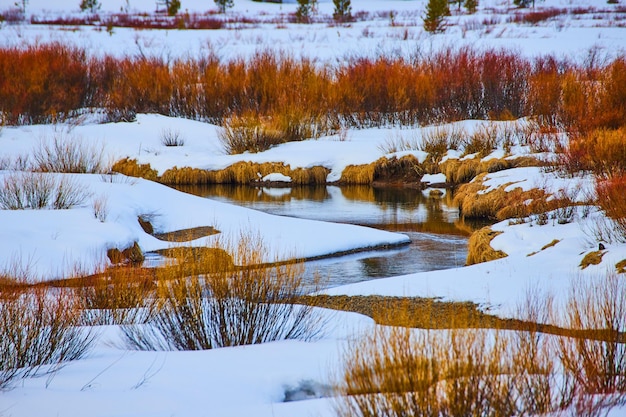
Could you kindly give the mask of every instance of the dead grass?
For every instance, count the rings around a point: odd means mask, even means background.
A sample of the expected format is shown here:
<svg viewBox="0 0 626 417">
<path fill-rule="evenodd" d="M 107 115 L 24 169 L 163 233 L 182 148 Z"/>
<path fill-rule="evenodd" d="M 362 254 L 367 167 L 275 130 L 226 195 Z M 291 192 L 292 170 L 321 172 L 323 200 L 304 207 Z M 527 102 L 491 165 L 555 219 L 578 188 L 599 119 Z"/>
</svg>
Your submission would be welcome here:
<svg viewBox="0 0 626 417">
<path fill-rule="evenodd" d="M 339 183 L 343 185 L 360 185 L 371 184 L 374 179 L 374 174 L 376 167 L 377 163 L 375 162 L 369 164 L 363 165 L 350 165 L 345 168 L 342 172 L 341 177 Z"/>
<path fill-rule="evenodd" d="M 485 227 L 473 233 L 468 240 L 468 253 L 466 261 L 466 266 L 502 258 L 508 256 L 507 254 L 501 251 L 493 249 L 490 244 L 492 239 L 502 232 L 495 232 L 489 227 Z"/>
<path fill-rule="evenodd" d="M 591 265 L 597 265 L 601 263 L 603 257 L 606 252 L 607 251 L 594 251 L 586 254 L 581 261 L 579 265 L 580 269 L 584 269 Z"/>
<path fill-rule="evenodd" d="M 617 273 L 624 274 L 622 273 L 626 273 L 626 259 L 620 261 L 615 265 Z"/>
<path fill-rule="evenodd" d="M 486 161 L 482 161 L 477 158 L 466 159 L 462 160 L 458 159 L 449 159 L 439 165 L 439 170 L 446 175 L 447 182 L 457 185 L 467 183 L 471 181 L 480 174 L 497 172 L 502 170 L 520 167 L 539 166 L 546 165 L 542 162 L 530 155 L 511 159 L 499 158 L 493 158 Z"/>
<path fill-rule="evenodd" d="M 626 307 L 623 301 L 626 297 L 626 283 L 623 277 L 611 271 L 604 275 L 590 279 L 579 276 L 571 287 L 567 303 L 561 311 L 565 312 L 560 318 L 566 327 L 578 329 L 595 329 L 603 334 L 603 340 L 577 339 L 559 339 L 558 353 L 566 373 L 575 380 L 585 394 L 617 394 L 617 398 L 607 398 L 612 401 L 623 401 L 626 390 L 626 346 L 623 333 L 626 326 Z"/>
<path fill-rule="evenodd" d="M 258 266 L 267 262 L 265 255 L 266 251 L 260 238 L 250 234 L 241 236 L 236 243 L 221 242 L 214 248 L 194 249 L 186 250 L 173 248 L 168 253 L 176 258 L 169 266 L 158 271 L 158 289 L 159 301 L 148 308 L 151 313 L 141 326 L 131 325 L 122 327 L 130 347 L 145 350 L 164 349 L 192 350 L 260 343 L 284 339 L 312 339 L 320 329 L 321 324 L 312 307 L 295 304 L 298 297 L 302 295 L 302 277 L 303 267 L 301 263 L 276 264 L 263 267 Z M 232 254 L 232 262 L 216 262 L 216 258 L 226 260 L 224 254 Z"/>
<path fill-rule="evenodd" d="M 523 219 L 529 216 L 545 214 L 546 222 L 548 218 L 546 213 L 555 210 L 554 218 L 560 222 L 568 222 L 570 212 L 569 208 L 578 204 L 573 202 L 572 198 L 564 193 L 557 196 L 550 195 L 541 189 L 535 188 L 526 191 L 519 187 L 511 187 L 515 183 L 506 183 L 486 193 L 482 192 L 485 188 L 482 181 L 487 173 L 481 173 L 472 182 L 459 186 L 454 198 L 454 204 L 458 205 L 461 215 L 465 218 L 481 218 L 497 220 L 514 219 Z M 507 188 L 513 188 L 507 192 Z"/>
<path fill-rule="evenodd" d="M 532 252 L 528 254 L 527 253 L 527 257 L 533 256 L 542 251 L 554 246 L 560 242 L 560 240 L 556 239 L 545 245 L 538 251 Z"/>
<path fill-rule="evenodd" d="M 136 159 L 125 158 L 114 163 L 111 168 L 112 172 L 117 172 L 129 176 L 143 178 L 149 180 L 156 180 L 158 176 L 158 172 L 151 168 L 149 164 L 138 164 Z"/>
<path fill-rule="evenodd" d="M 339 394 L 334 405 L 338 416 L 381 416 L 538 415 L 602 415 L 623 402 L 626 396 L 626 366 L 623 329 L 626 318 L 623 302 L 626 286 L 623 279 L 610 273 L 603 278 L 573 282 L 567 302 L 557 311 L 550 297 L 544 297 L 536 291 L 529 291 L 517 314 L 524 319 L 514 332 L 503 332 L 497 325 L 511 323 L 497 318 L 495 329 L 488 332 L 454 325 L 448 330 L 411 330 L 400 325 L 409 323 L 418 310 L 406 300 L 395 300 L 406 304 L 384 304 L 394 300 L 382 300 L 382 306 L 393 311 L 388 317 L 401 317 L 394 327 L 378 326 L 356 339 L 350 340 L 344 353 L 344 370 L 338 377 Z M 559 321 L 562 327 L 541 324 L 551 320 Z M 427 311 L 421 311 L 422 316 L 437 317 Z M 457 323 L 466 323 L 461 313 Z M 557 336 L 546 337 L 545 330 Z M 425 300 L 418 300 L 418 307 Z M 437 303 L 430 303 L 436 310 Z"/>
</svg>

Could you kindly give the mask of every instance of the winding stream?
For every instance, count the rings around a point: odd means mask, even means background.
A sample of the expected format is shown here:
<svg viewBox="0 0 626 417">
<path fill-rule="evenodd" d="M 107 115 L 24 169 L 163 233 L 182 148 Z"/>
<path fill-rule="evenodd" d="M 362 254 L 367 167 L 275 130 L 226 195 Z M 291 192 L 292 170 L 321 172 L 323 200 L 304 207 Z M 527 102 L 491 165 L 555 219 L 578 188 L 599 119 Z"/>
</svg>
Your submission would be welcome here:
<svg viewBox="0 0 626 417">
<path fill-rule="evenodd" d="M 335 186 L 279 188 L 223 185 L 204 186 L 180 186 L 175 188 L 189 193 L 278 215 L 335 222 L 355 224 L 408 234 L 412 244 L 398 248 L 370 251 L 306 262 L 306 274 L 311 277 L 318 272 L 328 287 L 385 277 L 457 267 L 464 264 L 467 253 L 467 236 L 472 228 L 459 220 L 458 211 L 451 203 L 451 195 L 430 195 L 419 190 L 402 188 L 361 186 L 339 187 Z"/>
</svg>

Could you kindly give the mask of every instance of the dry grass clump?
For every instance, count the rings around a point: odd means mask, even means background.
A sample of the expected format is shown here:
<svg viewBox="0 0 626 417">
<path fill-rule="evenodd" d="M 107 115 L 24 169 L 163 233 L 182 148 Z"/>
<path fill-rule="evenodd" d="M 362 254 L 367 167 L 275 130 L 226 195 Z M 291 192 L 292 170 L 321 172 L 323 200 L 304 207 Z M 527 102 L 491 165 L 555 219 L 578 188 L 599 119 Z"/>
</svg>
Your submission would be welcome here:
<svg viewBox="0 0 626 417">
<path fill-rule="evenodd" d="M 603 257 L 606 252 L 607 251 L 593 251 L 586 254 L 581 261 L 580 265 L 579 265 L 581 269 L 585 269 L 586 268 L 590 265 L 597 265 L 601 263 Z"/>
<path fill-rule="evenodd" d="M 0 186 L 0 209 L 13 210 L 36 209 L 54 209 L 58 210 L 67 209 L 83 204 L 90 194 L 87 190 L 70 177 L 65 176 L 59 177 L 49 174 L 26 172 L 19 172 L 5 175 Z"/>
<path fill-rule="evenodd" d="M 219 132 L 218 137 L 226 154 L 232 155 L 247 152 L 255 153 L 264 151 L 278 144 L 283 143 L 281 132 L 271 128 L 256 114 L 248 114 L 240 116 L 232 116 L 224 121 L 222 125 L 222 130 Z"/>
<path fill-rule="evenodd" d="M 80 306 L 76 299 L 68 292 L 49 289 L 39 288 L 21 292 L 4 289 L 0 290 L 0 389 L 8 389 L 16 380 L 43 373 L 54 373 L 67 362 L 81 358 L 87 353 L 95 336 L 94 331 L 77 327 L 80 323 Z"/>
<path fill-rule="evenodd" d="M 412 155 L 407 155 L 400 158 L 393 157 L 389 158 L 385 157 L 380 158 L 376 161 L 369 164 L 356 166 L 352 165 L 347 166 L 342 172 L 341 178 L 338 182 L 343 185 L 368 185 L 378 181 L 385 182 L 393 182 L 414 183 L 419 182 L 425 171 L 424 166 Z"/>
<path fill-rule="evenodd" d="M 414 155 L 406 155 L 400 158 L 393 157 L 391 158 L 381 158 L 376 161 L 373 176 L 373 182 L 379 181 L 388 183 L 392 182 L 405 183 L 419 183 L 424 173 L 424 167 Z"/>
<path fill-rule="evenodd" d="M 242 236 L 237 244 L 221 244 L 228 252 L 232 253 L 236 267 L 223 266 L 205 275 L 189 270 L 186 259 L 179 259 L 163 270 L 159 277 L 158 300 L 142 325 L 130 325 L 122 327 L 130 347 L 146 350 L 165 349 L 192 350 L 260 343 L 283 339 L 308 339 L 314 337 L 322 325 L 311 306 L 296 305 L 296 300 L 302 293 L 302 264 L 295 263 L 260 267 L 265 261 L 265 249 L 260 237 Z M 201 269 L 205 259 L 194 257 L 193 262 Z"/>
<path fill-rule="evenodd" d="M 614 230 L 619 236 L 621 240 L 626 240 L 626 175 L 620 174 L 603 180 L 599 179 L 596 183 L 597 204 L 603 209 L 608 217 L 612 219 L 614 226 Z"/>
<path fill-rule="evenodd" d="M 374 180 L 374 174 L 377 164 L 378 163 L 374 162 L 369 164 L 363 165 L 350 165 L 345 168 L 342 172 L 341 177 L 339 183 L 347 185 L 362 185 L 371 184 Z"/>
<path fill-rule="evenodd" d="M 501 233 L 493 231 L 490 227 L 485 227 L 473 233 L 468 240 L 468 254 L 466 260 L 466 266 L 502 258 L 508 256 L 507 254 L 499 250 L 493 249 L 490 244 L 491 240 Z"/>
<path fill-rule="evenodd" d="M 68 135 L 57 134 L 50 140 L 43 139 L 33 151 L 33 157 L 34 161 L 33 170 L 43 172 L 72 173 L 102 173 L 108 170 L 104 161 L 104 147 L 96 144 L 89 144 L 79 137 Z"/>
<path fill-rule="evenodd" d="M 155 181 L 158 177 L 158 172 L 151 168 L 149 164 L 139 164 L 136 159 L 131 159 L 127 157 L 116 162 L 111 166 L 111 171 L 120 173 L 124 175 L 142 178 Z"/>
<path fill-rule="evenodd" d="M 175 165 L 174 167 L 166 170 L 161 177 L 158 178 L 158 181 L 164 184 L 173 185 L 194 185 L 211 183 L 214 176 L 212 173 L 206 170 L 202 169 L 186 167 L 179 168 Z"/>
<path fill-rule="evenodd" d="M 322 166 L 315 166 L 308 168 L 299 168 L 293 169 L 281 162 L 272 162 L 260 163 L 245 161 L 239 161 L 223 169 L 212 171 L 198 168 L 184 167 L 180 168 L 176 166 L 165 171 L 162 176 L 158 176 L 157 171 L 151 168 L 149 164 L 138 164 L 136 160 L 126 158 L 117 162 L 113 165 L 112 170 L 129 176 L 136 176 L 170 185 L 193 185 L 216 184 L 251 184 L 260 182 L 262 178 L 269 174 L 279 173 L 292 178 L 291 184 L 300 185 L 317 185 L 326 184 L 329 170 Z"/>
<path fill-rule="evenodd" d="M 510 183 L 504 184 L 486 193 L 482 192 L 485 188 L 482 183 L 485 174 L 480 174 L 471 182 L 460 186 L 454 198 L 454 204 L 457 204 L 461 213 L 464 218 L 482 218 L 498 220 L 513 219 L 511 218 L 522 219 L 532 215 L 544 215 L 546 223 L 548 219 L 547 211 L 557 210 L 552 217 L 562 223 L 570 222 L 573 215 L 573 206 L 577 204 L 573 202 L 572 198 L 565 193 L 554 196 L 548 194 L 541 189 L 534 188 L 526 191 L 519 187 L 506 191 L 512 184 Z"/>
<path fill-rule="evenodd" d="M 185 140 L 180 131 L 171 129 L 163 129 L 160 134 L 160 140 L 163 145 L 167 147 L 175 147 L 184 146 Z"/>
<path fill-rule="evenodd" d="M 458 150 L 461 146 L 467 134 L 464 129 L 455 125 L 449 126 L 438 126 L 433 129 L 427 130 L 422 136 L 419 149 L 429 154 L 430 163 L 437 166 L 448 150 Z"/>
<path fill-rule="evenodd" d="M 481 157 L 487 156 L 489 154 L 498 147 L 498 129 L 496 125 L 491 124 L 481 126 L 468 138 L 464 138 L 463 144 L 464 154 L 468 155 L 471 154 L 477 154 Z"/>
<path fill-rule="evenodd" d="M 626 273 L 626 259 L 620 261 L 615 265 L 617 273 L 623 274 L 621 273 Z"/>
<path fill-rule="evenodd" d="M 532 156 L 524 156 L 510 159 L 506 158 L 493 158 L 483 161 L 478 158 L 461 159 L 449 159 L 439 165 L 440 171 L 446 175 L 447 181 L 452 184 L 463 184 L 471 181 L 480 174 L 485 173 L 492 173 L 504 170 L 518 167 L 541 166 L 545 164 Z"/>
<path fill-rule="evenodd" d="M 350 342 L 345 353 L 345 370 L 340 383 L 341 396 L 334 405 L 338 416 L 437 416 L 486 415 L 513 415 L 516 411 L 516 392 L 513 378 L 508 375 L 507 341 L 497 333 L 493 336 L 485 331 L 475 330 L 420 331 L 416 332 L 406 328 L 377 326 L 374 331 L 358 340 Z"/>
<path fill-rule="evenodd" d="M 311 138 L 316 138 L 325 132 L 321 118 L 312 116 L 301 110 L 296 110 L 301 107 L 295 107 L 289 110 L 275 113 L 269 116 L 262 117 L 255 113 L 251 112 L 240 115 L 234 115 L 224 120 L 218 136 L 226 153 L 231 155 L 249 152 L 255 153 L 264 151 L 278 144 L 293 141 L 299 141 Z"/>
</svg>

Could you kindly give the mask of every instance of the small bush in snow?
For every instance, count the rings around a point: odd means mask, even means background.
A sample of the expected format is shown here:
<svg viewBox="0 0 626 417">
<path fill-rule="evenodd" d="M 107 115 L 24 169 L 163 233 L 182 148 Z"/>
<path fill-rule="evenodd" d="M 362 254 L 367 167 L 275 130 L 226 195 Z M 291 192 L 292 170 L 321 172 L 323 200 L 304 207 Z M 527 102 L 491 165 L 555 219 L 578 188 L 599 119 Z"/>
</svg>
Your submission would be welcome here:
<svg viewBox="0 0 626 417">
<path fill-rule="evenodd" d="M 181 131 L 169 129 L 162 129 L 160 136 L 161 143 L 165 146 L 169 147 L 173 147 L 184 146 L 185 141 L 180 132 Z"/>
<path fill-rule="evenodd" d="M 42 140 L 39 145 L 33 152 L 34 166 L 34 170 L 42 172 L 75 173 L 101 173 L 106 171 L 104 160 L 104 150 L 102 146 L 98 146 L 94 144 L 88 144 L 78 137 L 59 134 L 54 136 L 51 140 Z"/>
<path fill-rule="evenodd" d="M 0 209 L 11 210 L 36 209 L 68 209 L 83 203 L 89 195 L 89 191 L 70 177 L 59 177 L 49 174 L 26 172 L 28 173 L 15 173 L 6 175 L 0 185 Z"/>
<path fill-rule="evenodd" d="M 8 389 L 15 380 L 42 373 L 56 372 L 64 363 L 80 358 L 88 351 L 95 336 L 91 330 L 78 328 L 80 315 L 79 305 L 73 297 L 67 292 L 44 289 L 35 289 L 25 293 L 6 290 L 0 290 L 0 389 Z"/>
<path fill-rule="evenodd" d="M 191 269 L 188 261 L 181 259 L 174 265 L 162 270 L 168 279 L 159 279 L 160 286 L 159 291 L 160 299 L 146 308 L 147 316 L 144 325 L 126 325 L 123 330 L 129 345 L 134 348 L 149 350 L 198 350 L 260 343 L 285 339 L 310 339 L 319 332 L 322 324 L 311 306 L 295 304 L 302 293 L 302 264 L 294 264 L 259 267 L 264 261 L 265 249 L 259 237 L 243 236 L 237 245 L 225 245 L 234 256 L 235 268 L 228 262 L 218 262 L 212 257 L 195 257 L 195 263 Z M 199 275 L 206 266 L 202 262 L 214 265 L 219 264 L 210 274 Z"/>
</svg>

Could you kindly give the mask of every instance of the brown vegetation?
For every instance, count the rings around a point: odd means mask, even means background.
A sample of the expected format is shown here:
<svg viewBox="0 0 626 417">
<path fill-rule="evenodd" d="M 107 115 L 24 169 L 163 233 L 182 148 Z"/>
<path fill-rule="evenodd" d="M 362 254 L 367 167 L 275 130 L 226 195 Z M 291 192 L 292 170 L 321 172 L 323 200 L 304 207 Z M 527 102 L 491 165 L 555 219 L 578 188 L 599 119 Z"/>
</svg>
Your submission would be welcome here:
<svg viewBox="0 0 626 417">
<path fill-rule="evenodd" d="M 122 327 L 130 347 L 147 350 L 164 349 L 195 350 L 260 343 L 283 339 L 310 339 L 320 330 L 321 323 L 310 306 L 297 305 L 295 301 L 301 295 L 303 282 L 302 277 L 303 268 L 301 263 L 275 264 L 263 267 L 258 266 L 267 263 L 264 246 L 261 239 L 250 234 L 241 236 L 238 242 L 220 242 L 213 248 L 194 250 L 171 249 L 169 254 L 175 257 L 171 264 L 157 271 L 158 298 L 155 302 L 147 301 L 141 328 L 131 324 Z M 229 262 L 219 254 L 228 252 Z"/>
<path fill-rule="evenodd" d="M 605 211 L 606 215 L 612 219 L 615 226 L 615 230 L 622 239 L 626 240 L 626 175 L 621 174 L 602 180 L 598 180 L 596 184 L 597 204 Z"/>
<path fill-rule="evenodd" d="M 529 415 L 557 414 L 578 415 L 599 415 L 624 402 L 626 394 L 626 351 L 623 344 L 626 316 L 622 301 L 626 295 L 624 281 L 612 273 L 591 282 L 574 282 L 562 315 L 556 315 L 551 298 L 530 292 L 518 312 L 527 326 L 524 331 L 504 332 L 497 326 L 491 331 L 468 329 L 463 314 L 456 316 L 459 326 L 452 322 L 448 330 L 413 330 L 398 326 L 393 327 L 379 326 L 355 340 L 350 340 L 344 354 L 344 371 L 338 376 L 340 394 L 334 406 L 339 416 L 388 416 Z M 398 323 L 409 322 L 415 311 L 407 309 L 411 304 L 402 299 L 406 307 L 397 306 L 393 309 L 394 316 L 410 318 Z M 563 327 L 541 325 L 548 319 L 556 319 Z M 556 336 L 547 337 L 543 332 L 548 329 Z"/>
<path fill-rule="evenodd" d="M 485 227 L 473 233 L 468 240 L 468 253 L 466 261 L 466 266 L 502 258 L 508 256 L 507 254 L 498 250 L 494 250 L 489 243 L 501 232 L 495 232 L 489 227 Z"/>
</svg>

